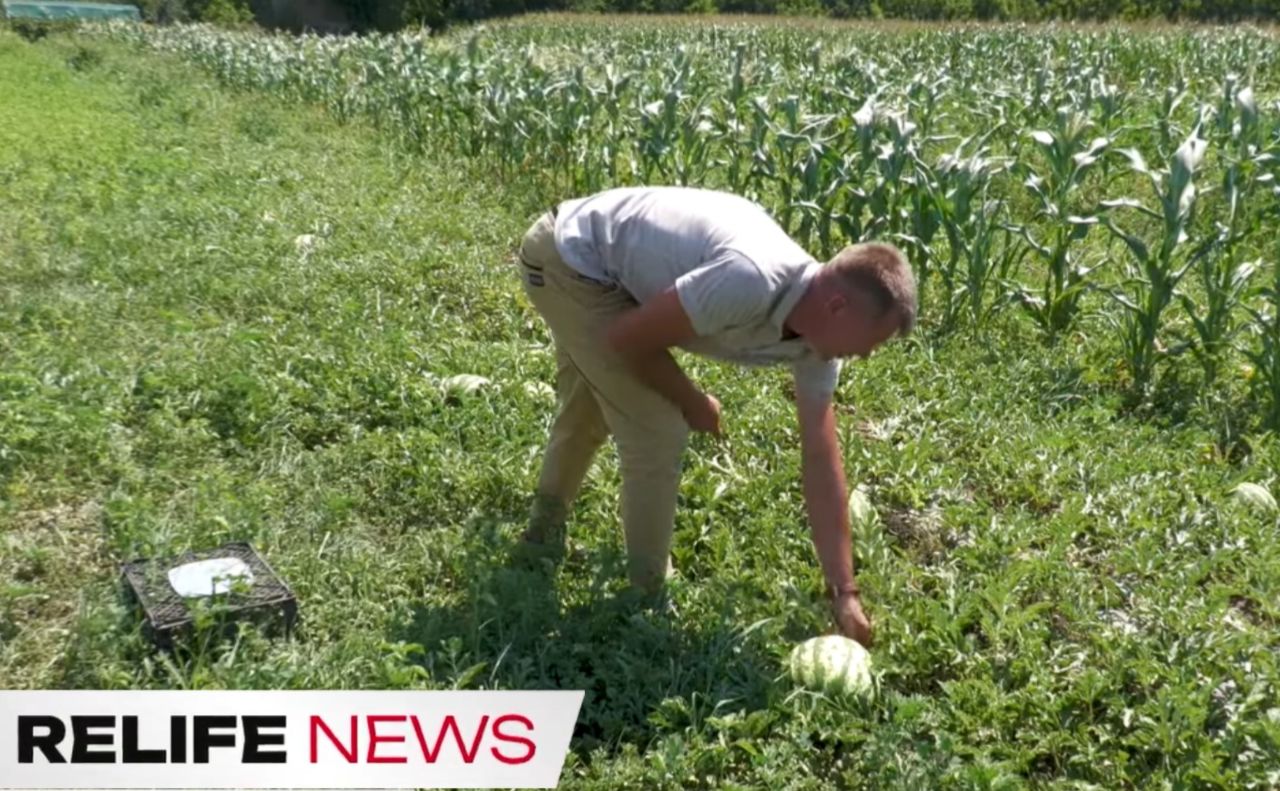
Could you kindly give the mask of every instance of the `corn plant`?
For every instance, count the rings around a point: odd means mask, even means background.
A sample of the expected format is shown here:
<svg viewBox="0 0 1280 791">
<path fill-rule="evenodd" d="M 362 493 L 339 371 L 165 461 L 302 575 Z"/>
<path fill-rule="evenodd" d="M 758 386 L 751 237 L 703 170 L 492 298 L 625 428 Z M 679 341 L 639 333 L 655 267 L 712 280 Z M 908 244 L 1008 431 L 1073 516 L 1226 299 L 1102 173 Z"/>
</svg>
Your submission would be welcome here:
<svg viewBox="0 0 1280 791">
<path fill-rule="evenodd" d="M 935 310 L 940 314 L 939 331 L 951 331 L 966 310 L 973 326 L 980 326 L 989 310 L 988 290 L 992 283 L 1006 280 L 1029 248 L 1015 239 L 1002 220 L 1004 201 L 990 197 L 991 180 L 1005 169 L 1005 164 L 989 156 L 989 150 L 979 141 L 976 151 L 966 153 L 967 139 L 951 153 L 942 157 L 932 170 L 921 164 L 918 171 L 948 242 L 947 255 L 933 268 L 942 285 Z"/>
<path fill-rule="evenodd" d="M 1101 159 L 1112 140 L 1106 136 L 1090 137 L 1093 125 L 1084 115 L 1070 108 L 1059 108 L 1053 129 L 1032 131 L 1029 135 L 1039 149 L 1044 160 L 1044 168 L 1039 173 L 1029 164 L 1021 165 L 1026 174 L 1024 185 L 1034 197 L 1037 206 L 1035 217 L 1045 229 L 1038 240 L 1030 224 L 1021 224 L 1019 231 L 1043 267 L 1043 281 L 1037 293 L 1015 285 L 1019 301 L 1050 341 L 1056 340 L 1075 320 L 1081 299 L 1089 284 L 1088 277 L 1093 268 L 1078 261 L 1078 244 L 1099 221 L 1080 194 L 1090 171 Z"/>
<path fill-rule="evenodd" d="M 1176 151 L 1168 166 L 1160 170 L 1149 169 L 1139 153 L 1131 149 L 1121 152 L 1127 157 L 1134 172 L 1147 178 L 1158 207 L 1154 210 L 1136 199 L 1126 198 L 1105 201 L 1104 206 L 1111 211 L 1104 216 L 1104 225 L 1123 242 L 1130 255 L 1123 284 L 1111 290 L 1111 294 L 1124 311 L 1120 319 L 1123 349 L 1135 392 L 1140 398 L 1148 395 L 1158 357 L 1157 342 L 1165 310 L 1175 299 L 1178 285 L 1191 267 L 1212 249 L 1213 239 L 1191 247 L 1189 237 L 1196 200 L 1194 177 L 1208 147 L 1197 126 Z M 1113 210 L 1132 209 L 1156 221 L 1159 234 L 1153 241 L 1123 229 L 1116 222 Z"/>
<path fill-rule="evenodd" d="M 1199 258 L 1195 272 L 1204 295 L 1204 304 L 1200 305 L 1186 293 L 1179 294 L 1180 300 L 1193 325 L 1198 341 L 1194 351 L 1201 364 L 1206 387 L 1213 387 L 1233 337 L 1242 329 L 1235 315 L 1248 292 L 1251 279 L 1261 264 L 1261 259 L 1245 260 L 1245 241 L 1254 234 L 1263 219 L 1256 208 L 1249 205 L 1249 199 L 1262 191 L 1259 187 L 1272 182 L 1272 175 L 1264 169 L 1275 157 L 1262 149 L 1257 106 L 1250 89 L 1246 88 L 1233 95 L 1232 102 L 1219 107 L 1215 126 L 1226 129 L 1228 149 L 1223 152 L 1222 201 L 1224 217 L 1217 223 L 1217 236 L 1209 253 Z M 1234 87 L 1234 80 L 1228 79 L 1227 91 Z"/>
<path fill-rule="evenodd" d="M 1263 404 L 1265 425 L 1274 430 L 1280 430 L 1280 266 L 1272 263 L 1272 281 L 1258 292 L 1263 302 L 1257 307 L 1249 306 L 1247 310 L 1252 319 L 1251 331 L 1256 337 L 1256 344 L 1244 351 L 1252 366 L 1249 378 L 1256 395 Z"/>
</svg>

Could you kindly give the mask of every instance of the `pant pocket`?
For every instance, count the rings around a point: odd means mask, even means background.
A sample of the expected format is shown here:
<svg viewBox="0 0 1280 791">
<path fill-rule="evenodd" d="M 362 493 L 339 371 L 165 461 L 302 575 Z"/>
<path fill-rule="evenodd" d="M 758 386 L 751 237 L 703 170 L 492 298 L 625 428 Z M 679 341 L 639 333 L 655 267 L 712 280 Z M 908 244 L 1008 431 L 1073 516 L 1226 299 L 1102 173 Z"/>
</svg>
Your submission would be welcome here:
<svg viewBox="0 0 1280 791">
<path fill-rule="evenodd" d="M 575 280 L 589 287 L 598 289 L 605 294 L 611 293 L 618 288 L 617 284 L 606 281 L 599 280 L 574 271 L 570 276 Z"/>
<path fill-rule="evenodd" d="M 606 314 L 624 311 L 635 304 L 628 293 L 617 283 L 606 283 L 589 278 L 572 271 L 556 271 L 548 270 L 545 274 L 548 281 L 554 280 L 554 286 L 567 297 L 582 308 L 596 314 Z"/>
</svg>

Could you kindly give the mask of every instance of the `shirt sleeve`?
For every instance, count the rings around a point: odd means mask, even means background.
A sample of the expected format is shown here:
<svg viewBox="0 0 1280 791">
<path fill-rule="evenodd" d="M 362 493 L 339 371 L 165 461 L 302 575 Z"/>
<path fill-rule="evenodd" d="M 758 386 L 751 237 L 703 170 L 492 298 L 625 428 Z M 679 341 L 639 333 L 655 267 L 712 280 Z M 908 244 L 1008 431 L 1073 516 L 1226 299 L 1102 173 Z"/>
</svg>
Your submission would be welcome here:
<svg viewBox="0 0 1280 791">
<path fill-rule="evenodd" d="M 730 252 L 680 276 L 674 285 L 678 298 L 698 336 L 708 336 L 735 327 L 766 320 L 772 296 L 770 281 L 751 261 L 736 253 Z"/>
<path fill-rule="evenodd" d="M 806 355 L 792 363 L 792 369 L 797 397 L 807 400 L 820 400 L 829 401 L 833 396 L 838 384 L 842 361 L 838 359 L 825 361 L 814 355 Z"/>
</svg>

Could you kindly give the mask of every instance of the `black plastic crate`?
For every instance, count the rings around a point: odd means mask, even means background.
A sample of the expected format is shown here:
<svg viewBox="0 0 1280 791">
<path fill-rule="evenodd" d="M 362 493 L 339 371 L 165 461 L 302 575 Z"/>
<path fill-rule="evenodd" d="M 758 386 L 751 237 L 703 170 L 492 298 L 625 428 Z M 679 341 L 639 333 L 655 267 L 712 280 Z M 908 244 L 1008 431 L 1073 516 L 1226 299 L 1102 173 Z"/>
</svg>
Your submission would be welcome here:
<svg viewBox="0 0 1280 791">
<path fill-rule="evenodd" d="M 185 553 L 165 558 L 137 559 L 123 564 L 122 571 L 125 585 L 142 610 L 152 639 L 162 647 L 172 647 L 175 636 L 191 627 L 194 616 L 186 601 L 169 583 L 168 570 L 193 562 L 221 558 L 237 558 L 247 566 L 253 577 L 252 582 L 212 597 L 220 613 L 230 621 L 251 620 L 259 622 L 282 619 L 286 636 L 291 634 L 297 618 L 297 600 L 292 591 L 250 544 L 243 542 L 233 542 L 213 549 Z"/>
</svg>

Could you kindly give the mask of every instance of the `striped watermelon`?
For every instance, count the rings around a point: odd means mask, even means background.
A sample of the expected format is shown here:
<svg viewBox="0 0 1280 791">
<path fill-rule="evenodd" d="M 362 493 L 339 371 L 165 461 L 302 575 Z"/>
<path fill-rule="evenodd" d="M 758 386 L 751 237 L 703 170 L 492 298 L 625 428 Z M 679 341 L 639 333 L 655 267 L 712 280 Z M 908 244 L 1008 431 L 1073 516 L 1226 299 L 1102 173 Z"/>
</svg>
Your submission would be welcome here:
<svg viewBox="0 0 1280 791">
<path fill-rule="evenodd" d="M 793 680 L 811 689 L 832 695 L 862 695 L 872 691 L 871 656 L 864 647 L 854 640 L 840 635 L 827 635 L 810 639 L 793 649 L 790 659 L 790 672 Z"/>
</svg>

